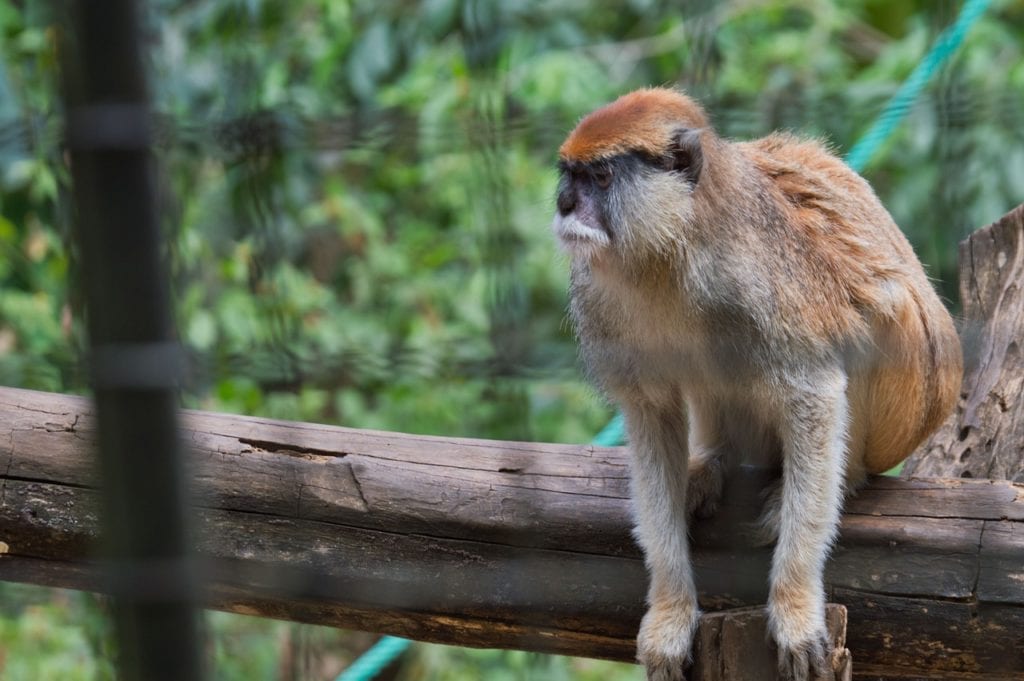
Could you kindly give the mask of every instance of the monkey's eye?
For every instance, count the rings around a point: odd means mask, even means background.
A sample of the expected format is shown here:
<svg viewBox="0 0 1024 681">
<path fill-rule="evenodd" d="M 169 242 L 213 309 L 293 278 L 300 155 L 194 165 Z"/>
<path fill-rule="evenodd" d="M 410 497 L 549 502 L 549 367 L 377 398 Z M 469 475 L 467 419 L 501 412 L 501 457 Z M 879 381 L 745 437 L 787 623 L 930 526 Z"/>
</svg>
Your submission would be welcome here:
<svg viewBox="0 0 1024 681">
<path fill-rule="evenodd" d="M 611 185 L 613 174 L 610 168 L 606 168 L 595 169 L 593 176 L 596 183 L 601 189 L 606 189 Z"/>
</svg>

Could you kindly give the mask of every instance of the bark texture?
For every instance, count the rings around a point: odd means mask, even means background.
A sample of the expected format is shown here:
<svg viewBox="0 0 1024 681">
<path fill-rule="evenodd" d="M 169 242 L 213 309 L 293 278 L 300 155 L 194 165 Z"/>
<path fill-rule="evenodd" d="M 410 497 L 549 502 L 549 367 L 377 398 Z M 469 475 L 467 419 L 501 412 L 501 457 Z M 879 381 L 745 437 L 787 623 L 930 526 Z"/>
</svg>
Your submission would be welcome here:
<svg viewBox="0 0 1024 681">
<path fill-rule="evenodd" d="M 1024 482 L 1024 354 L 1020 345 L 1024 336 L 1024 211 L 1023 204 L 990 226 L 978 230 L 960 244 L 960 295 L 963 306 L 961 332 L 965 363 L 965 376 L 956 412 L 904 465 L 904 475 L 943 477 L 1003 479 Z"/>
<path fill-rule="evenodd" d="M 367 431 L 202 412 L 183 414 L 198 532 L 193 542 L 203 559 L 208 606 L 236 612 L 331 625 L 461 645 L 514 648 L 632 661 L 634 638 L 643 610 L 646 577 L 640 552 L 630 537 L 626 451 L 621 449 L 444 438 Z M 840 540 L 828 565 L 828 600 L 847 606 L 851 625 L 846 635 L 857 679 L 1024 679 L 1024 486 L 1003 481 L 876 479 L 847 505 Z M 174 565 L 151 564 L 149 578 L 130 582 L 91 559 L 98 532 L 98 480 L 93 467 L 94 426 L 90 404 L 83 398 L 0 388 L 0 574 L 0 579 L 117 593 L 172 589 Z M 765 481 L 759 471 L 748 471 L 731 482 L 720 513 L 694 526 L 694 560 L 703 609 L 712 611 L 765 603 L 770 553 L 754 546 L 747 529 L 759 510 L 757 490 Z"/>
</svg>

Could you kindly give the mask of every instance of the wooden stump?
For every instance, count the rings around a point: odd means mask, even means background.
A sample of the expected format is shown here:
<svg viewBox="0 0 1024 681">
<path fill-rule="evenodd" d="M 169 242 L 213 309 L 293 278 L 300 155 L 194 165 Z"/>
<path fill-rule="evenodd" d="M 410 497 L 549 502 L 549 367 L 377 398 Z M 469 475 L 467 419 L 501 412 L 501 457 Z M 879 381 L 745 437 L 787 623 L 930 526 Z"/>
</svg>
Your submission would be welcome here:
<svg viewBox="0 0 1024 681">
<path fill-rule="evenodd" d="M 706 613 L 702 616 L 695 640 L 694 665 L 689 677 L 693 681 L 773 681 L 776 677 L 775 649 L 768 644 L 767 615 L 762 607 L 734 609 L 715 613 Z M 828 603 L 826 613 L 826 624 L 834 651 L 830 660 L 830 669 L 826 675 L 815 678 L 811 681 L 852 681 L 851 653 L 845 647 L 847 619 L 846 607 Z"/>
<path fill-rule="evenodd" d="M 1024 327 L 1024 205 L 1021 205 L 993 224 L 977 231 L 960 244 L 960 295 L 963 307 L 961 334 L 965 363 L 965 376 L 957 409 L 947 422 L 905 463 L 903 476 L 950 477 L 1002 479 L 1024 482 L 1024 356 L 1021 345 Z"/>
</svg>

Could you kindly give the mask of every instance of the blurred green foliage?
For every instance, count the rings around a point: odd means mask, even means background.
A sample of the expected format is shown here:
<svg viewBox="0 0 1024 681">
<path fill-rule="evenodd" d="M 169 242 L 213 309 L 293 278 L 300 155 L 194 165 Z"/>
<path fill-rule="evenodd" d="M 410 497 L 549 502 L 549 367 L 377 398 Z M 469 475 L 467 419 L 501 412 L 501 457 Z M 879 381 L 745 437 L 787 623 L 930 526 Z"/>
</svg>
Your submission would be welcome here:
<svg viewBox="0 0 1024 681">
<path fill-rule="evenodd" d="M 109 621 L 100 602 L 84 594 L 63 590 L 49 590 L 17 584 L 5 583 L 0 586 L 0 675 L 4 681 L 39 681 L 46 680 L 89 681 L 114 679 L 113 659 L 109 649 L 111 637 Z"/>
<path fill-rule="evenodd" d="M 720 132 L 735 137 L 756 136 L 781 127 L 828 138 L 839 152 L 849 149 L 960 7 L 954 0 L 791 0 L 733 1 L 431 0 L 209 0 L 152 0 L 145 21 L 157 131 L 161 205 L 178 329 L 191 361 L 182 399 L 185 406 L 410 432 L 580 442 L 598 432 L 610 413 L 580 380 L 564 311 L 566 266 L 547 233 L 555 184 L 554 149 L 581 115 L 631 88 L 676 83 L 706 103 Z M 61 31 L 48 4 L 0 0 L 0 383 L 61 392 L 84 391 L 82 320 L 58 92 Z M 995 219 L 1024 199 L 1024 4 L 997 0 L 865 173 L 950 299 L 955 298 L 955 244 L 970 230 Z M 2 678 L 108 678 L 110 659 L 94 644 L 103 623 L 71 625 L 90 597 L 48 596 L 31 605 L 3 586 Z M 421 648 L 413 660 L 422 678 L 537 678 L 635 678 L 635 670 L 587 672 L 589 661 L 558 661 L 517 653 L 453 653 Z M 213 618 L 218 678 L 270 678 L 280 655 L 243 653 L 230 641 L 283 635 Z M 74 674 L 58 671 L 76 659 Z"/>
</svg>

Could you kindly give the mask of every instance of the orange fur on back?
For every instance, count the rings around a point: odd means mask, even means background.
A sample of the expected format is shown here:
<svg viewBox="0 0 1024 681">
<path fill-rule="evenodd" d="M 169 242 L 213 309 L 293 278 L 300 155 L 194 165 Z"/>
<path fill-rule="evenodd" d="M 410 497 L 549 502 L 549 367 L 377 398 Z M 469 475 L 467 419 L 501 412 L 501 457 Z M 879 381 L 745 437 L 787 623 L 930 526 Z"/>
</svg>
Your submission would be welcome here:
<svg viewBox="0 0 1024 681">
<path fill-rule="evenodd" d="M 779 133 L 741 144 L 760 171 L 770 178 L 797 236 L 814 255 L 822 274 L 817 285 L 829 287 L 831 291 L 802 290 L 803 321 L 822 333 L 867 334 L 873 353 L 867 365 L 855 367 L 850 377 L 851 418 L 849 443 L 852 479 L 863 473 L 884 473 L 904 459 L 939 425 L 952 408 L 958 392 L 962 370 L 959 341 L 952 321 L 928 282 L 908 241 L 876 198 L 868 183 L 816 141 Z"/>
<path fill-rule="evenodd" d="M 663 154 L 673 130 L 682 123 L 696 129 L 708 125 L 707 116 L 699 105 L 673 91 L 664 89 L 643 89 L 628 94 L 586 116 L 572 132 L 559 149 L 561 159 L 586 163 L 629 151 L 641 151 L 656 155 Z"/>
</svg>

